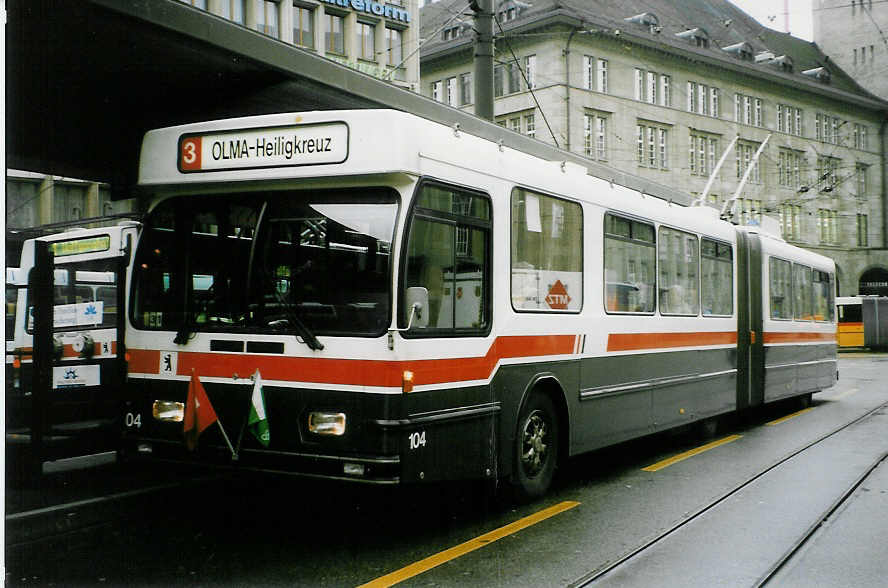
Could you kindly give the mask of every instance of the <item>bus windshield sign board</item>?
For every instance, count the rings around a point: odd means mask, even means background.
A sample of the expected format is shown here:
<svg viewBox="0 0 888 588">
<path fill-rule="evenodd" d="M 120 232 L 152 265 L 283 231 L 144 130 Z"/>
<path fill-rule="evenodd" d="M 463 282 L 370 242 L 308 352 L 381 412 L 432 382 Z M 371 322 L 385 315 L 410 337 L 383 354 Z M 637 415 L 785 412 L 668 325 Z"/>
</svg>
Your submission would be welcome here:
<svg viewBox="0 0 888 588">
<path fill-rule="evenodd" d="M 179 170 L 183 172 L 203 172 L 342 163 L 348 158 L 348 126 L 343 122 L 283 126 L 257 129 L 229 130 L 221 132 L 183 135 L 179 140 L 178 159 Z"/>
<path fill-rule="evenodd" d="M 105 251 L 109 250 L 111 241 L 110 236 L 105 235 L 97 237 L 62 241 L 51 243 L 51 250 L 56 257 Z"/>
</svg>

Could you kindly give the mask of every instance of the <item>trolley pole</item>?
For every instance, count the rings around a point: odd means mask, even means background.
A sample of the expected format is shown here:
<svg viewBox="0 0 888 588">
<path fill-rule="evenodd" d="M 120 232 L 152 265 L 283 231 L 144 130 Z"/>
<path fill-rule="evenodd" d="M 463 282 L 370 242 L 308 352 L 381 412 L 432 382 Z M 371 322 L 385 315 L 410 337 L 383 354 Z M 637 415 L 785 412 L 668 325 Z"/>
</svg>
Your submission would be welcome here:
<svg viewBox="0 0 888 588">
<path fill-rule="evenodd" d="M 476 33 L 474 47 L 474 90 L 475 112 L 476 116 L 493 122 L 494 109 L 493 104 L 494 99 L 493 76 L 494 41 L 493 30 L 493 0 L 471 0 L 470 6 L 475 13 L 475 25 Z"/>
</svg>

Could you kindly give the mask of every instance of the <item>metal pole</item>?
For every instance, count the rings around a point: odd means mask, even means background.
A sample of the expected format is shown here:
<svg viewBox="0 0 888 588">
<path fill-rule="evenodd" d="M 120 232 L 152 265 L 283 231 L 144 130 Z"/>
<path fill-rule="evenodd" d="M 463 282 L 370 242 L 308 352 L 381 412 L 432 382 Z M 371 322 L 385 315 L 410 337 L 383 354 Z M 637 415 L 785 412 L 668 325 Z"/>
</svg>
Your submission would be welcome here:
<svg viewBox="0 0 888 588">
<path fill-rule="evenodd" d="M 494 68 L 493 63 L 494 53 L 493 20 L 493 0 L 471 0 L 470 5 L 475 14 L 475 24 L 476 34 L 474 48 L 474 66 L 475 114 L 481 118 L 492 121 L 494 116 Z"/>
<path fill-rule="evenodd" d="M 54 349 L 53 332 L 54 296 L 54 261 L 47 242 L 35 240 L 35 263 L 29 274 L 28 295 L 34 314 L 33 343 L 33 364 L 31 406 L 31 466 L 38 479 L 42 472 L 42 466 L 44 458 L 44 434 L 48 423 L 50 411 L 49 404 L 52 397 L 52 378 Z"/>
</svg>

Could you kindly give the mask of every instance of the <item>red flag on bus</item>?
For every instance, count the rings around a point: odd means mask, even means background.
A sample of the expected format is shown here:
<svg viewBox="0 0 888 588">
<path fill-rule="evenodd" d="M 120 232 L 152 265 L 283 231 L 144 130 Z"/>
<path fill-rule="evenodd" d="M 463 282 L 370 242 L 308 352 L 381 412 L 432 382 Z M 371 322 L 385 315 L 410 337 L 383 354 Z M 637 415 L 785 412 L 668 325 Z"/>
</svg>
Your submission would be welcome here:
<svg viewBox="0 0 888 588">
<path fill-rule="evenodd" d="M 218 420 L 216 413 L 196 373 L 193 370 L 191 380 L 189 384 L 184 416 L 184 433 L 186 446 L 193 451 L 196 446 L 199 435 L 207 428 Z"/>
</svg>

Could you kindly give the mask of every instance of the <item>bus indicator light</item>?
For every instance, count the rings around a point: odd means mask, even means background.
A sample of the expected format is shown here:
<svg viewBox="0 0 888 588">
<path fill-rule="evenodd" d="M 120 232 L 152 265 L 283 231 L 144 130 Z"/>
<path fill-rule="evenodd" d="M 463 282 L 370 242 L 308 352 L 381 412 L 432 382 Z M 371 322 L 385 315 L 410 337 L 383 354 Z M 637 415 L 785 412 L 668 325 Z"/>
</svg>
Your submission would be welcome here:
<svg viewBox="0 0 888 588">
<path fill-rule="evenodd" d="M 405 370 L 402 375 L 402 392 L 406 394 L 412 392 L 414 384 L 414 375 L 412 371 L 407 371 Z"/>
</svg>

